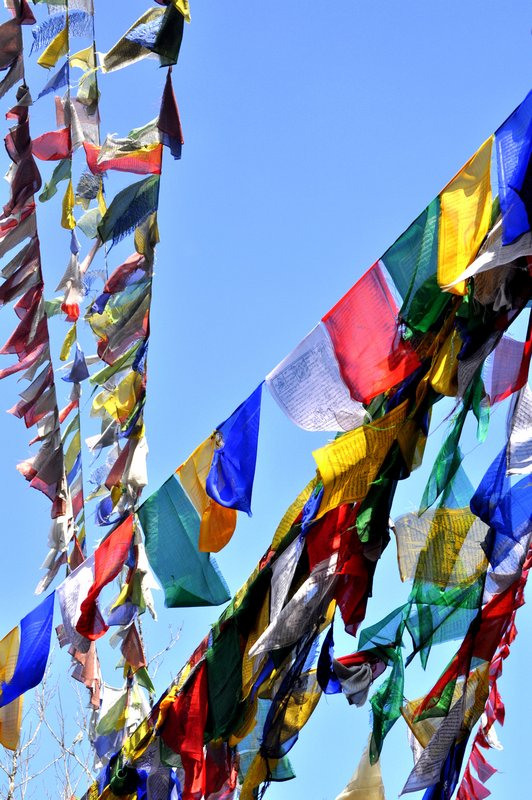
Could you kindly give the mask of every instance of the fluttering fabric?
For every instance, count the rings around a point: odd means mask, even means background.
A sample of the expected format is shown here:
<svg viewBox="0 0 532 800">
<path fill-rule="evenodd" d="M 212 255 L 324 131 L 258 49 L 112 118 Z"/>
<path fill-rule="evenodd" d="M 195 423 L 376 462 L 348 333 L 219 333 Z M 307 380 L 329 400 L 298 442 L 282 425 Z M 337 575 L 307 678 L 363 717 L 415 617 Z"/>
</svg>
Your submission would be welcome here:
<svg viewBox="0 0 532 800">
<path fill-rule="evenodd" d="M 233 534 L 236 526 L 237 513 L 235 509 L 222 506 L 208 495 L 206 489 L 206 483 L 214 457 L 215 447 L 215 436 L 211 436 L 201 444 L 177 470 L 182 485 L 200 517 L 199 550 L 205 552 L 218 552 L 229 541 Z"/>
<path fill-rule="evenodd" d="M 509 245 L 531 229 L 530 220 L 531 199 L 530 194 L 530 160 L 532 153 L 532 91 L 495 133 L 495 146 L 497 158 L 499 197 L 502 215 L 502 245 Z"/>
<path fill-rule="evenodd" d="M 138 514 L 144 532 L 146 552 L 150 565 L 163 586 L 166 606 L 175 607 L 218 605 L 231 599 L 227 587 L 214 562 L 209 555 L 198 551 L 200 521 L 197 512 L 173 475 L 166 483 L 140 506 Z"/>
<path fill-rule="evenodd" d="M 81 603 L 80 608 L 80 614 L 75 626 L 78 633 L 90 640 L 94 640 L 100 637 L 108 630 L 108 626 L 105 622 L 97 605 L 97 600 L 101 590 L 119 574 L 126 560 L 133 536 L 133 518 L 130 516 L 116 528 L 109 535 L 96 550 L 94 554 L 94 578 L 87 595 Z"/>
<path fill-rule="evenodd" d="M 347 386 L 341 377 L 340 370 L 330 336 L 324 324 L 320 323 L 300 343 L 266 378 L 266 383 L 273 397 L 289 419 L 303 429 L 313 431 L 323 430 L 338 431 L 347 431 L 358 427 L 366 418 L 366 412 L 361 402 L 352 399 Z"/>
<path fill-rule="evenodd" d="M 159 180 L 158 176 L 152 176 L 129 186 L 121 191 L 114 197 L 101 221 L 98 227 L 98 233 L 102 242 L 111 242 L 115 244 L 123 239 L 149 217 L 157 209 L 159 192 Z"/>
<path fill-rule="evenodd" d="M 322 318 L 332 341 L 342 376 L 354 400 L 367 404 L 375 397 L 409 377 L 419 366 L 418 357 L 409 344 L 402 339 L 398 318 L 398 310 L 379 263 L 377 261 L 338 303 Z"/>
<path fill-rule="evenodd" d="M 20 643 L 14 670 L 10 678 L 0 685 L 0 708 L 10 704 L 27 691 L 40 683 L 43 677 L 49 656 L 54 604 L 54 593 L 52 592 L 44 601 L 22 619 L 20 623 Z"/>
<path fill-rule="evenodd" d="M 239 406 L 231 416 L 216 429 L 216 445 L 211 465 L 206 481 L 206 493 L 221 506 L 236 509 L 251 515 L 251 498 L 256 464 L 262 393 L 262 382 L 245 402 Z"/>
<path fill-rule="evenodd" d="M 489 227 L 491 212 L 491 196 L 490 173 L 492 138 L 491 136 L 445 188 L 440 195 L 441 222 L 438 243 L 438 284 L 443 287 L 451 285 L 455 279 L 474 259 Z M 465 294 L 465 284 L 453 284 L 451 291 L 460 294 Z"/>
<path fill-rule="evenodd" d="M 22 705 L 23 695 L 0 708 L 0 744 L 11 750 L 15 750 L 19 741 L 22 718 Z M 20 644 L 20 634 L 18 627 L 8 633 L 0 642 L 0 685 L 7 683 L 11 680 L 15 671 Z"/>
</svg>

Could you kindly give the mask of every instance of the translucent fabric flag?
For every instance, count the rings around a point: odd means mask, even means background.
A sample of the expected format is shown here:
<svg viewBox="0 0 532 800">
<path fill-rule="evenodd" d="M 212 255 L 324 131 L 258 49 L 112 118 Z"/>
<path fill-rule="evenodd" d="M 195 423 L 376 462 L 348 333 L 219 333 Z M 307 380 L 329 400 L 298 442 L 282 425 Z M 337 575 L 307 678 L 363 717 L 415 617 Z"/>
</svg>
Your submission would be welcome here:
<svg viewBox="0 0 532 800">
<path fill-rule="evenodd" d="M 207 663 L 203 660 L 196 668 L 179 693 L 171 693 L 161 702 L 157 725 L 161 738 L 174 753 L 178 753 L 181 758 L 185 774 L 183 793 L 183 800 L 195 800 L 203 795 L 203 788 L 205 779 L 204 734 L 207 721 L 208 707 Z"/>
<path fill-rule="evenodd" d="M 329 603 L 333 596 L 334 586 L 337 579 L 336 572 L 337 557 L 335 556 L 318 564 L 303 584 L 261 635 L 248 652 L 251 657 L 292 645 L 299 640 L 304 633 L 310 631 L 327 609 Z"/>
<path fill-rule="evenodd" d="M 199 549 L 203 552 L 217 552 L 225 546 L 233 534 L 236 526 L 237 513 L 235 509 L 224 507 L 209 497 L 206 491 L 206 481 L 213 461 L 215 446 L 215 438 L 211 436 L 203 442 L 177 470 L 182 485 L 199 515 L 201 520 L 200 526 Z"/>
<path fill-rule="evenodd" d="M 87 596 L 94 579 L 94 554 L 86 559 L 68 575 L 66 579 L 57 587 L 56 591 L 62 618 L 62 622 L 60 639 L 61 645 L 70 644 L 78 651 L 85 653 L 89 651 L 91 643 L 88 639 L 77 632 L 76 628 L 81 612 L 81 604 Z"/>
<path fill-rule="evenodd" d="M 499 190 L 499 197 L 503 221 L 502 244 L 506 245 L 510 244 L 523 234 L 531 230 L 529 214 L 531 206 L 530 187 L 526 186 L 532 152 L 532 91 L 495 133 Z"/>
<path fill-rule="evenodd" d="M 71 143 L 70 128 L 66 127 L 59 130 L 46 132 L 32 141 L 32 152 L 35 157 L 45 161 L 58 161 L 67 158 L 71 155 Z"/>
<path fill-rule="evenodd" d="M 398 320 L 398 310 L 379 263 L 377 261 L 335 306 L 322 319 L 330 335 L 343 378 L 349 389 L 353 399 L 367 404 L 375 397 L 396 385 L 412 374 L 419 365 L 418 357 L 409 344 L 402 340 Z"/>
<path fill-rule="evenodd" d="M 99 545 L 94 554 L 94 579 L 86 597 L 80 604 L 80 615 L 75 627 L 78 633 L 91 641 L 100 638 L 108 630 L 108 626 L 101 615 L 97 603 L 99 595 L 104 587 L 120 574 L 127 558 L 133 535 L 133 518 L 130 516 L 110 533 L 108 537 Z"/>
<path fill-rule="evenodd" d="M 455 285 L 472 277 L 480 275 L 491 270 L 499 270 L 510 265 L 520 259 L 532 255 L 532 234 L 528 232 L 511 244 L 504 245 L 502 237 L 503 229 L 503 220 L 499 219 L 489 232 L 485 241 L 481 247 L 478 255 L 470 265 L 459 275 L 455 279 L 450 286 Z M 443 289 L 448 289 L 451 287 L 446 285 Z"/>
<path fill-rule="evenodd" d="M 18 744 L 22 719 L 22 696 L 0 709 L 0 744 L 11 750 L 15 750 Z M 16 666 L 20 643 L 20 634 L 17 626 L 0 641 L 0 685 L 8 682 L 12 679 Z"/>
<path fill-rule="evenodd" d="M 142 223 L 157 209 L 159 194 L 159 177 L 155 175 L 132 184 L 121 191 L 114 197 L 98 227 L 98 233 L 102 242 L 110 241 L 114 244 L 124 238 Z"/>
<path fill-rule="evenodd" d="M 491 195 L 490 172 L 492 137 L 490 137 L 471 158 L 440 194 L 440 203 L 441 213 L 438 243 L 438 282 L 441 287 L 448 286 L 466 269 L 476 256 L 479 248 L 489 228 L 491 212 Z M 465 283 L 453 285 L 451 291 L 457 294 L 465 294 Z"/>
<path fill-rule="evenodd" d="M 381 260 L 391 276 L 403 300 L 398 316 L 406 322 L 407 327 L 425 333 L 437 320 L 449 301 L 449 297 L 440 290 L 436 279 L 438 262 L 438 236 L 440 213 L 440 198 L 436 198 L 384 254 Z"/>
<path fill-rule="evenodd" d="M 119 41 L 106 53 L 101 55 L 101 67 L 103 72 L 110 72 L 127 66 L 152 55 L 151 50 L 139 43 L 141 37 L 150 31 L 158 31 L 165 10 L 161 8 L 150 8 L 133 24 Z M 135 41 L 136 37 L 139 42 Z"/>
<path fill-rule="evenodd" d="M 68 62 L 65 62 L 61 68 L 55 73 L 52 76 L 43 88 L 37 97 L 37 100 L 46 95 L 52 92 L 57 92 L 57 90 L 67 85 L 69 72 L 68 67 Z"/>
<path fill-rule="evenodd" d="M 346 431 L 354 429 L 363 423 L 366 417 L 366 413 L 362 403 L 352 399 L 347 386 L 342 379 L 339 366 L 327 328 L 320 322 L 281 363 L 266 376 L 266 383 L 275 400 L 290 420 L 303 429 L 313 431 Z"/>
<path fill-rule="evenodd" d="M 421 517 L 413 513 L 403 515 L 394 521 L 400 576 L 403 581 L 419 577 L 442 587 L 466 585 L 478 579 L 487 567 L 487 560 L 481 546 L 485 540 L 488 532 L 488 527 L 467 508 L 457 509 L 439 508 L 426 511 Z"/>
<path fill-rule="evenodd" d="M 356 770 L 348 784 L 336 798 L 336 800 L 385 800 L 385 794 L 380 765 L 380 760 L 371 765 L 369 754 L 369 744 L 364 751 Z"/>
<path fill-rule="evenodd" d="M 138 515 L 144 532 L 146 553 L 151 567 L 163 586 L 166 607 L 181 607 L 218 605 L 230 599 L 229 591 L 215 563 L 208 554 L 198 552 L 200 521 L 196 511 L 173 475 L 161 488 L 147 499 L 139 508 Z"/>
<path fill-rule="evenodd" d="M 21 620 L 20 627 L 20 645 L 15 668 L 11 678 L 0 686 L 0 708 L 11 703 L 27 691 L 40 683 L 44 674 L 49 655 L 54 603 L 54 593 L 52 592 L 44 601 Z"/>
<path fill-rule="evenodd" d="M 216 429 L 215 438 L 216 445 L 210 469 L 206 479 L 206 491 L 209 496 L 223 507 L 239 510 L 251 515 L 251 499 L 256 463 L 261 406 L 262 382 L 245 402 L 240 405 L 227 420 Z"/>
<path fill-rule="evenodd" d="M 184 141 L 179 112 L 173 89 L 171 77 L 171 67 L 167 73 L 158 120 L 157 122 L 162 144 L 168 147 L 174 159 L 180 159 Z"/>
<path fill-rule="evenodd" d="M 527 382 L 524 387 L 516 394 L 508 414 L 507 430 L 508 434 L 508 444 L 507 467 L 509 474 L 530 474 L 532 470 L 532 392 Z"/>
<path fill-rule="evenodd" d="M 384 460 L 406 419 L 408 402 L 404 402 L 382 417 L 372 423 L 345 434 L 313 453 L 324 488 L 323 498 L 316 518 L 320 518 L 328 511 L 342 504 L 360 501 L 365 497 L 370 485 L 376 478 Z"/>
<path fill-rule="evenodd" d="M 484 373 L 484 380 L 491 404 L 500 402 L 521 389 L 527 382 L 530 363 L 532 355 L 532 316 L 528 331 L 526 342 L 516 341 L 508 335 L 504 335 L 495 349 L 486 361 Z"/>
<path fill-rule="evenodd" d="M 104 148 L 87 142 L 83 143 L 88 166 L 91 172 L 96 175 L 102 174 L 109 169 L 145 175 L 150 174 L 161 174 L 162 144 L 158 143 L 146 145 L 136 149 L 131 147 L 125 148 L 113 147 L 114 153 L 108 154 Z"/>
</svg>

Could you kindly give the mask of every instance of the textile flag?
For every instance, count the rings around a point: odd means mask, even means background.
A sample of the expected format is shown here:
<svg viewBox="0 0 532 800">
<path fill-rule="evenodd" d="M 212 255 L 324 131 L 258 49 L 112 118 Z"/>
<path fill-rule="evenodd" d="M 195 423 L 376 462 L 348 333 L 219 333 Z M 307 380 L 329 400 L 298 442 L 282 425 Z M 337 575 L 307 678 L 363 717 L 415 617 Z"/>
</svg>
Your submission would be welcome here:
<svg viewBox="0 0 532 800">
<path fill-rule="evenodd" d="M 174 695 L 170 694 L 161 703 L 159 719 L 157 725 L 161 738 L 167 746 L 180 755 L 185 773 L 185 780 L 183 790 L 183 800 L 194 800 L 202 795 L 205 780 L 204 735 L 208 712 L 207 663 L 202 661 L 180 691 Z"/>
<path fill-rule="evenodd" d="M 245 402 L 240 405 L 227 420 L 216 429 L 216 441 L 220 444 L 214 451 L 212 462 L 206 481 L 206 490 L 208 495 L 222 506 L 243 511 L 251 516 L 251 498 L 256 462 L 261 406 L 262 382 Z"/>
<path fill-rule="evenodd" d="M 324 493 L 316 519 L 322 517 L 327 511 L 342 504 L 360 501 L 365 497 L 370 485 L 376 478 L 386 456 L 406 419 L 407 401 L 371 424 L 365 425 L 346 434 L 312 453 L 324 486 Z"/>
<path fill-rule="evenodd" d="M 94 553 L 94 579 L 86 597 L 80 604 L 80 615 L 75 627 L 78 633 L 90 640 L 98 639 L 108 630 L 108 626 L 103 619 L 99 611 L 97 602 L 99 594 L 105 586 L 118 576 L 126 560 L 133 536 L 133 517 L 129 516 L 101 543 Z"/>
<path fill-rule="evenodd" d="M 158 491 L 153 494 L 139 508 L 138 515 L 144 532 L 146 553 L 151 566 L 161 583 L 165 593 L 165 606 L 170 607 L 181 607 L 219 605 L 230 599 L 228 588 L 209 554 L 197 551 L 200 532 L 200 521 L 196 511 L 175 477 L 171 476 Z"/>
<path fill-rule="evenodd" d="M 171 69 L 168 69 L 161 104 L 158 122 L 158 128 L 160 132 L 162 144 L 168 147 L 174 159 L 180 159 L 184 142 L 178 108 L 172 84 L 171 75 Z"/>
<path fill-rule="evenodd" d="M 44 674 L 49 655 L 54 603 L 54 591 L 47 598 L 21 620 L 20 627 L 20 646 L 14 671 L 10 679 L 2 683 L 0 687 L 0 708 L 11 703 L 27 691 L 40 683 Z"/>
<path fill-rule="evenodd" d="M 386 252 L 381 260 L 391 276 L 403 300 L 399 313 L 400 318 L 405 320 L 407 327 L 425 333 L 436 322 L 450 298 L 440 290 L 437 280 L 439 223 L 440 217 L 440 201 L 437 197 L 430 204 Z"/>
<path fill-rule="evenodd" d="M 217 552 L 225 546 L 233 534 L 236 526 L 237 513 L 235 509 L 226 508 L 208 496 L 206 489 L 206 482 L 213 460 L 215 444 L 214 437 L 208 437 L 177 470 L 182 485 L 201 519 L 199 541 L 199 550 L 203 552 Z"/>
<path fill-rule="evenodd" d="M 319 323 L 279 365 L 266 376 L 266 384 L 277 403 L 290 420 L 303 429 L 313 431 L 349 431 L 362 424 L 366 416 L 365 409 L 361 403 L 352 399 L 347 386 L 341 376 L 339 366 L 328 331 L 323 323 Z"/>
<path fill-rule="evenodd" d="M 142 146 L 136 149 L 132 149 L 122 152 L 118 151 L 114 157 L 109 157 L 102 153 L 103 148 L 85 141 L 83 144 L 89 169 L 94 175 L 99 175 L 110 169 L 120 171 L 146 175 L 151 174 L 161 174 L 162 144 L 158 143 Z"/>
<path fill-rule="evenodd" d="M 459 275 L 452 281 L 451 286 L 466 280 L 492 270 L 498 270 L 501 275 L 507 275 L 506 270 L 501 270 L 502 267 L 508 267 L 523 257 L 532 256 L 532 234 L 528 232 L 524 234 L 517 240 L 511 244 L 503 245 L 503 218 L 499 220 L 489 232 L 474 261 Z M 477 295 L 477 283 L 474 290 Z M 450 286 L 444 286 L 444 290 L 450 288 Z"/>
<path fill-rule="evenodd" d="M 398 310 L 379 263 L 377 261 L 336 305 L 322 319 L 329 332 L 340 368 L 341 374 L 350 391 L 352 398 L 365 404 L 402 381 L 415 371 L 420 363 L 416 354 L 409 344 L 402 340 L 398 325 Z"/>
<path fill-rule="evenodd" d="M 496 132 L 495 137 L 500 202 L 503 228 L 502 241 L 503 245 L 511 244 L 524 233 L 531 230 L 529 213 L 532 206 L 532 199 L 530 195 L 529 176 L 530 158 L 532 154 L 532 91 Z"/>
<path fill-rule="evenodd" d="M 469 160 L 440 194 L 440 205 L 441 213 L 438 243 L 438 282 L 440 286 L 449 286 L 466 269 L 476 256 L 483 239 L 488 231 L 491 214 L 491 193 L 490 174 L 492 138 L 491 136 Z M 465 281 L 452 286 L 451 292 L 462 295 L 466 293 Z"/>
<path fill-rule="evenodd" d="M 527 382 L 530 363 L 532 355 L 532 317 L 531 315 L 526 342 L 517 341 L 507 335 L 503 336 L 495 349 L 485 362 L 484 383 L 492 405 L 507 398 L 524 387 Z"/>
<path fill-rule="evenodd" d="M 159 175 L 153 175 L 128 186 L 116 194 L 98 226 L 98 233 L 102 242 L 112 241 L 113 245 L 125 237 L 136 228 L 151 214 L 157 209 L 159 193 Z"/>
<path fill-rule="evenodd" d="M 358 766 L 350 781 L 341 793 L 337 796 L 336 800 L 385 800 L 385 795 L 381 772 L 380 761 L 371 764 L 369 756 L 369 744 L 363 753 Z"/>
<path fill-rule="evenodd" d="M 17 748 L 22 718 L 22 696 L 0 709 L 0 744 L 9 749 L 13 750 Z M 0 641 L 0 685 L 9 682 L 13 676 L 19 651 L 20 641 L 19 630 L 17 626 Z"/>
<path fill-rule="evenodd" d="M 36 138 L 32 141 L 32 151 L 33 155 L 41 160 L 48 161 L 58 161 L 67 158 L 71 155 L 71 143 L 70 128 L 66 127 L 61 129 L 47 132 Z"/>
</svg>

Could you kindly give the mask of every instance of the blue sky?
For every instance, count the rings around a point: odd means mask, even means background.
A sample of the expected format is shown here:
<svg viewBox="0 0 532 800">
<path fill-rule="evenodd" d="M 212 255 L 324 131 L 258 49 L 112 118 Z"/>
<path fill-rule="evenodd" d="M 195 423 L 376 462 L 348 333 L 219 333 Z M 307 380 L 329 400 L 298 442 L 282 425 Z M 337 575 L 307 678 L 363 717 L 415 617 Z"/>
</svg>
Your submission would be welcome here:
<svg viewBox="0 0 532 800">
<path fill-rule="evenodd" d="M 162 242 L 158 250 L 152 311 L 146 422 L 150 451 L 148 492 L 156 488 L 217 425 L 224 420 L 398 236 L 529 91 L 532 16 L 525 0 L 514 0 L 503 7 L 494 0 L 438 3 L 338 0 L 317 5 L 296 0 L 283 4 L 196 0 L 174 77 L 185 137 L 182 162 L 164 161 L 159 219 Z M 314 473 L 312 452 L 328 438 L 296 429 L 265 391 L 252 519 L 240 519 L 236 535 L 217 560 L 234 592 L 266 549 L 283 511 Z M 0 586 L 2 632 L 7 632 L 34 604 L 33 590 L 46 549 L 48 502 L 27 488 L 14 466 L 27 452 L 28 435 L 20 421 L 7 415 L 1 420 L 4 547 Z M 297 781 L 269 789 L 272 800 L 312 797 L 334 800 L 355 767 L 369 731 L 369 710 L 352 708 L 340 696 L 324 699 L 292 752 Z M 500 736 L 506 748 L 491 759 L 502 772 L 490 781 L 494 799 L 524 788 L 522 765 L 527 753 L 527 658 L 532 642 L 532 630 L 526 606 L 517 617 L 519 633 L 499 687 L 507 706 L 507 722 Z M 102 132 L 124 133 L 156 116 L 164 75 L 151 60 L 100 79 Z M 145 636 L 154 652 L 166 638 L 169 624 L 183 626 L 181 639 L 157 677 L 161 691 L 219 614 L 216 610 L 166 611 L 160 593 L 156 598 L 160 617 L 158 625 L 146 623 Z M 47 297 L 51 296 L 68 260 L 68 235 L 58 231 L 59 205 L 51 202 L 39 210 Z M 405 600 L 409 587 L 399 585 L 393 541 L 378 568 L 367 621 L 376 621 Z M 144 9 L 147 2 L 112 3 L 95 0 L 98 50 L 105 51 Z M 404 725 L 398 723 L 384 746 L 382 762 L 387 798 L 397 797 L 411 766 Z M 475 484 L 500 445 L 505 411 L 495 413 L 489 443 L 480 450 L 471 438 L 466 466 Z M 393 513 L 414 510 L 421 495 L 426 470 L 401 487 Z M 418 696 L 434 682 L 443 659 L 435 659 L 426 676 L 412 667 L 406 683 L 409 697 Z M 54 126 L 51 95 L 35 105 L 31 124 L 34 137 Z M 10 377 L 0 384 L 0 407 L 8 408 L 15 403 L 16 381 Z M 31 65 L 28 73 L 34 97 L 47 80 L 45 71 Z M 14 326 L 14 314 L 6 307 L 0 319 L 0 332 L 5 340 Z M 59 676 L 66 673 L 69 657 L 61 653 L 53 664 Z M 110 266 L 117 266 L 129 247 L 122 245 L 111 252 Z M 338 635 L 338 647 L 343 653 L 355 649 L 356 641 Z M 103 655 L 109 682 L 119 684 L 112 676 L 115 654 Z M 437 449 L 444 426 L 433 434 L 426 462 Z M 57 318 L 51 322 L 58 342 L 67 326 Z M 100 535 L 89 525 L 89 545 Z"/>
</svg>

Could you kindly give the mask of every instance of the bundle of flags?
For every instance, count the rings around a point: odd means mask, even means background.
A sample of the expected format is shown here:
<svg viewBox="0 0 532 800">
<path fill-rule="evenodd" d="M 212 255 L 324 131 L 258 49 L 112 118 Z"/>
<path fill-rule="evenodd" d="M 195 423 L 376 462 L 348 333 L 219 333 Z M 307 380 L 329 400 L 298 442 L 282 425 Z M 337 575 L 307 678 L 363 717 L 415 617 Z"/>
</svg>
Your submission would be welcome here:
<svg viewBox="0 0 532 800">
<path fill-rule="evenodd" d="M 183 137 L 171 76 L 190 14 L 187 0 L 157 0 L 97 62 L 92 2 L 82 0 L 37 22 L 25 0 L 9 0 L 12 19 L 0 26 L 0 97 L 18 84 L 16 105 L 8 112 L 9 198 L 0 221 L 0 255 L 11 258 L 2 270 L 1 305 L 13 301 L 19 324 L 0 352 L 17 356 L 0 377 L 19 372 L 30 382 L 11 412 L 37 431 L 38 452 L 17 467 L 27 480 L 51 499 L 53 522 L 40 592 L 45 591 L 65 564 L 66 578 L 0 642 L 0 741 L 11 748 L 19 741 L 22 695 L 41 681 L 48 660 L 55 595 L 60 609 L 59 641 L 73 656 L 73 676 L 87 686 L 94 711 L 92 739 L 102 771 L 86 797 L 147 796 L 155 784 L 162 798 L 181 793 L 184 800 L 254 798 L 264 785 L 294 777 L 288 755 L 323 694 L 342 694 L 352 706 L 371 705 L 373 729 L 353 779 L 337 799 L 385 797 L 379 763 L 391 727 L 402 718 L 407 724 L 414 762 L 403 791 L 426 790 L 425 798 L 479 800 L 490 794 L 485 784 L 494 772 L 484 754 L 505 714 L 497 683 L 516 634 L 515 621 L 531 563 L 529 476 L 532 469 L 532 396 L 527 384 L 532 348 L 532 320 L 522 343 L 513 339 L 508 329 L 532 300 L 531 93 L 387 251 L 259 385 L 146 500 L 140 497 L 147 484 L 144 414 L 159 193 L 164 148 L 180 159 Z M 317 473 L 288 509 L 256 569 L 233 598 L 211 555 L 225 547 L 235 532 L 239 511 L 250 515 L 264 385 L 287 417 L 306 431 L 334 431 L 336 438 L 314 452 Z M 137 623 L 146 608 L 155 616 L 152 570 L 159 579 L 168 608 L 229 604 L 165 693 L 149 708 L 143 690 L 155 696 Z M 99 77 L 151 56 L 167 69 L 158 117 L 122 136 L 100 137 Z M 66 181 L 59 222 L 68 238 L 68 262 L 54 301 L 45 301 L 34 195 L 43 187 L 35 159 L 57 163 L 39 198 L 46 203 Z M 422 463 L 434 405 L 443 397 L 454 399 L 455 411 L 416 512 L 390 520 L 397 485 Z M 467 418 L 476 418 L 478 442 L 485 441 L 491 408 L 508 399 L 507 442 L 475 490 L 466 476 L 460 444 Z M 56 98 L 57 128 L 31 139 L 29 128 L 30 93 L 23 79 L 22 25 L 32 26 L 33 49 L 41 66 L 54 71 L 37 99 L 67 87 L 66 96 Z M 405 603 L 377 624 L 361 629 L 380 556 L 394 535 L 401 579 L 414 582 Z M 455 641 L 459 646 L 445 670 L 426 696 L 405 700 L 405 670 L 416 657 L 427 667 L 434 646 Z M 84 494 L 80 399 L 83 381 L 95 387 L 91 410 L 101 429 L 87 441 L 92 455 L 108 454 L 91 476 L 92 494 Z M 61 314 L 69 325 L 60 356 L 72 392 L 60 411 L 50 352 L 48 318 Z M 120 648 L 125 684 L 117 691 L 103 682 L 95 644 L 113 627 L 111 643 Z M 112 259 L 115 244 L 132 236 L 132 251 L 98 286 L 97 258 Z M 92 555 L 88 555 L 85 508 L 96 498 L 95 524 L 110 529 Z M 338 614 L 347 633 L 359 639 L 351 654 L 335 653 L 333 622 Z M 142 176 L 106 200 L 106 178 L 112 170 Z M 77 330 L 85 303 L 85 318 L 96 340 L 96 355 L 85 356 Z M 101 593 L 118 579 L 119 593 L 106 608 Z M 70 92 L 70 69 L 82 69 L 76 98 Z M 93 244 L 82 259 L 78 232 Z M 88 46 L 72 53 L 74 37 L 90 40 Z M 462 777 L 468 741 L 479 723 Z M 84 164 L 77 183 L 73 177 L 78 156 Z"/>
</svg>

